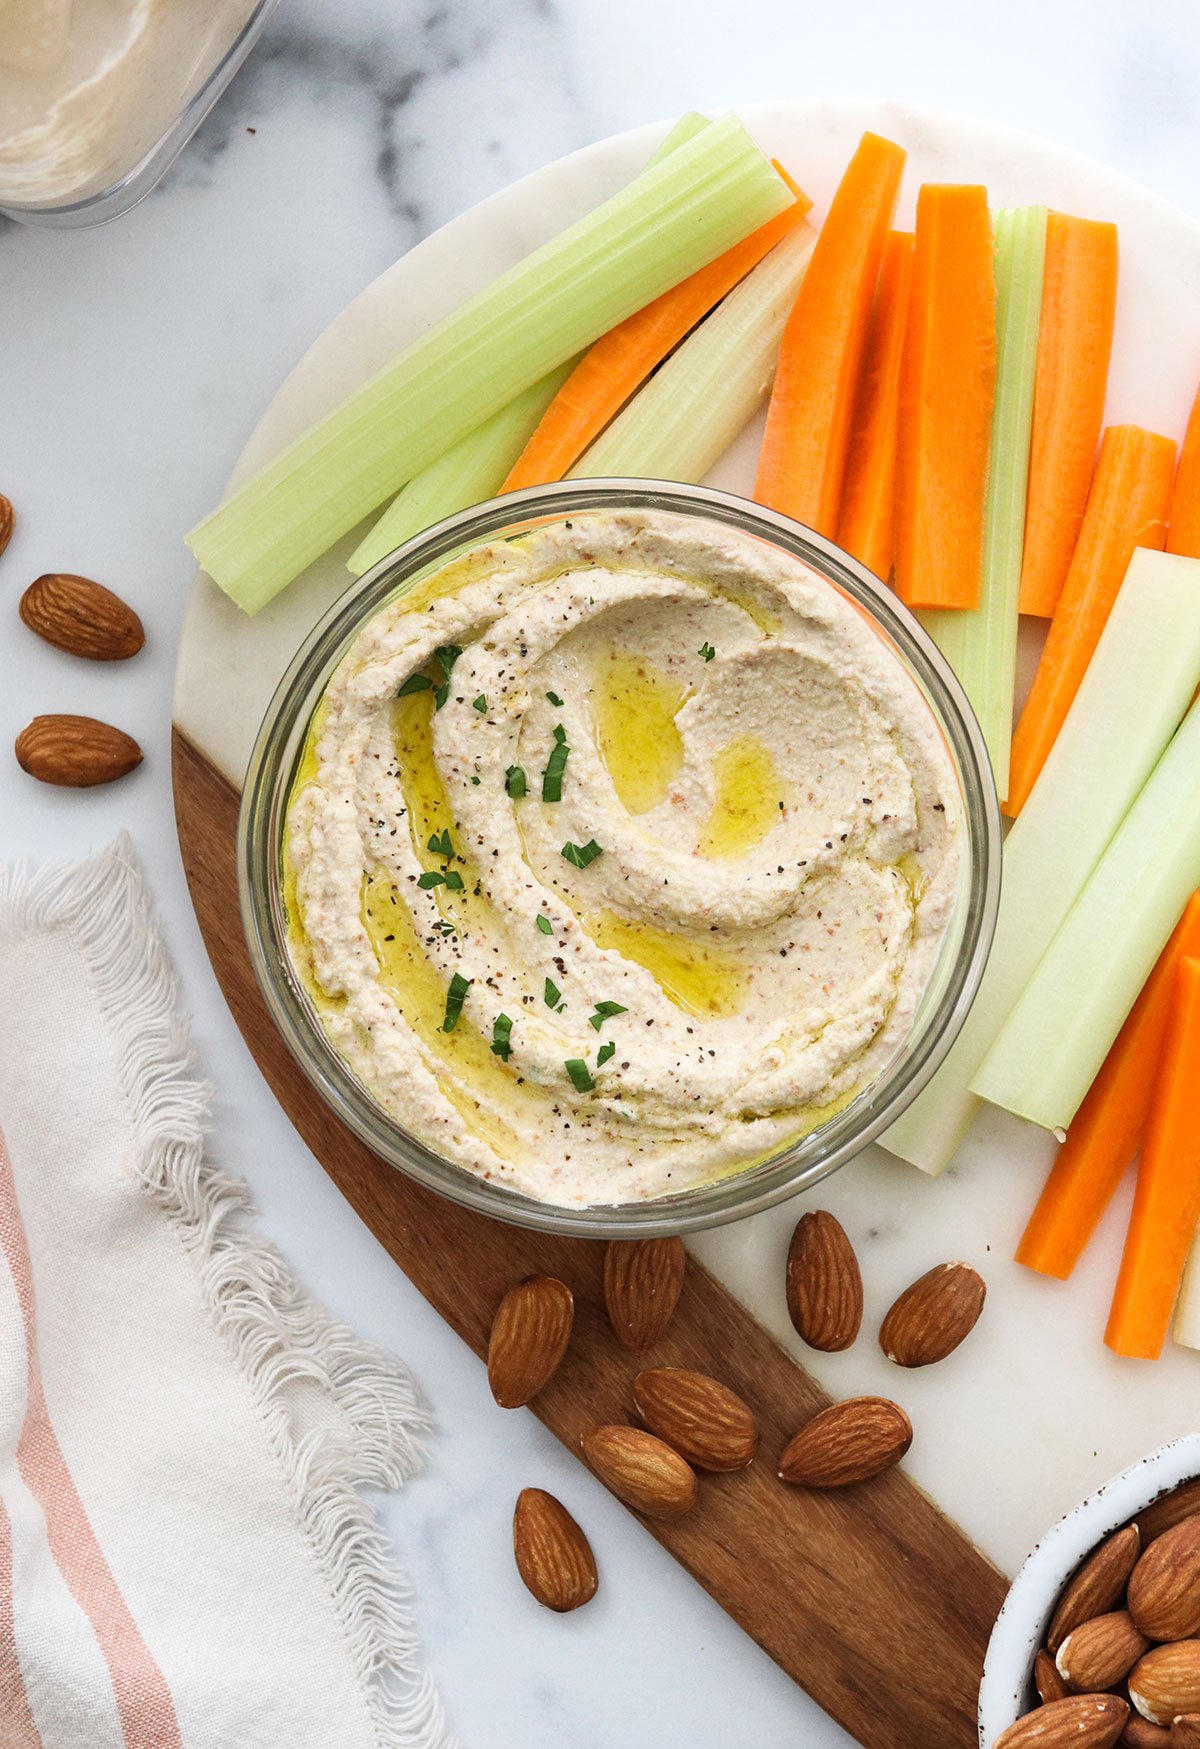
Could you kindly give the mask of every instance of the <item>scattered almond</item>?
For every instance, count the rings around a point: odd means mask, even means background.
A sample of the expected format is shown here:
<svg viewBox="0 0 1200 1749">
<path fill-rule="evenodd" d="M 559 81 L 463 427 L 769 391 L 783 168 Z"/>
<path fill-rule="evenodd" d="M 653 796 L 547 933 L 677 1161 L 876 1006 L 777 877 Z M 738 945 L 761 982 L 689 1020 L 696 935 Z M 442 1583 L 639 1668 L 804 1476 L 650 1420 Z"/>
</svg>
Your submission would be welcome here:
<svg viewBox="0 0 1200 1749">
<path fill-rule="evenodd" d="M 957 1348 L 973 1328 L 981 1313 L 986 1295 L 985 1283 L 974 1269 L 958 1261 L 936 1267 L 917 1280 L 897 1298 L 883 1320 L 879 1340 L 884 1353 L 895 1363 L 908 1368 L 922 1367 L 944 1359 Z"/>
<path fill-rule="evenodd" d="M 139 616 L 113 592 L 86 577 L 65 573 L 48 573 L 37 578 L 23 593 L 19 606 L 20 616 L 28 628 L 45 640 L 68 653 L 98 661 L 125 660 L 144 647 L 144 631 Z"/>
<path fill-rule="evenodd" d="M 1049 1652 L 1043 1648 L 1038 1651 L 1035 1658 L 1033 1680 L 1041 1701 L 1047 1703 L 1062 1698 L 1069 1692 L 1066 1684 Z"/>
<path fill-rule="evenodd" d="M 1071 1690 L 1093 1693 L 1109 1689 L 1121 1682 L 1150 1646 L 1150 1639 L 1140 1632 L 1126 1609 L 1095 1617 L 1076 1628 L 1065 1637 L 1057 1653 L 1056 1667 Z"/>
<path fill-rule="evenodd" d="M 758 1428 L 752 1411 L 732 1390 L 707 1375 L 681 1368 L 660 1368 L 641 1372 L 634 1382 L 633 1393 L 638 1413 L 650 1431 L 665 1441 L 693 1466 L 710 1471 L 724 1472 L 742 1469 L 752 1461 L 758 1448 Z"/>
<path fill-rule="evenodd" d="M 604 1266 L 604 1300 L 614 1334 L 624 1347 L 636 1353 L 652 1346 L 664 1332 L 674 1312 L 683 1285 L 687 1256 L 682 1241 L 676 1237 L 644 1240 L 610 1241 L 606 1248 Z"/>
<path fill-rule="evenodd" d="M 1024 1716 L 1006 1730 L 995 1742 L 994 1749 L 1114 1749 L 1129 1714 L 1128 1704 L 1117 1695 L 1072 1695 L 1050 1703 Z"/>
<path fill-rule="evenodd" d="M 1200 1712 L 1177 1716 L 1171 1725 L 1167 1740 L 1169 1749 L 1200 1749 Z"/>
<path fill-rule="evenodd" d="M 832 1405 L 809 1421 L 790 1441 L 780 1458 L 778 1474 L 787 1483 L 819 1488 L 841 1487 L 868 1480 L 894 1465 L 911 1446 L 912 1428 L 907 1414 L 893 1402 L 877 1397 L 861 1397 Z"/>
<path fill-rule="evenodd" d="M 1178 1715 L 1200 1711 L 1200 1639 L 1190 1639 L 1155 1647 L 1144 1655 L 1129 1675 L 1128 1683 L 1131 1700 L 1142 1716 L 1158 1724 L 1170 1724 Z"/>
<path fill-rule="evenodd" d="M 863 1312 L 863 1282 L 854 1249 L 839 1220 L 827 1211 L 810 1211 L 800 1218 L 791 1237 L 786 1269 L 786 1290 L 788 1311 L 796 1331 L 811 1348 L 826 1352 L 839 1352 L 851 1346 L 859 1333 Z"/>
<path fill-rule="evenodd" d="M 1117 1749 L 1169 1749 L 1169 1730 L 1153 1724 L 1132 1711 L 1117 1742 Z"/>
<path fill-rule="evenodd" d="M 1192 1516 L 1167 1530 L 1139 1558 L 1128 1581 L 1128 1608 L 1138 1627 L 1150 1640 L 1167 1641 L 1187 1639 L 1200 1635 L 1200 1518 Z"/>
<path fill-rule="evenodd" d="M 40 781 L 64 787 L 89 787 L 114 781 L 134 769 L 142 761 L 142 752 L 136 741 L 119 729 L 91 717 L 72 715 L 46 715 L 37 717 L 18 735 L 15 745 L 16 759 L 23 770 Z"/>
<path fill-rule="evenodd" d="M 1138 1526 L 1130 1525 L 1112 1535 L 1085 1561 L 1064 1591 L 1052 1618 L 1046 1643 L 1051 1654 L 1056 1654 L 1068 1634 L 1085 1622 L 1112 1609 L 1121 1598 L 1140 1551 L 1140 1536 Z"/>
<path fill-rule="evenodd" d="M 14 511 L 10 500 L 0 493 L 0 555 L 6 549 L 12 537 L 15 521 Z"/>
<path fill-rule="evenodd" d="M 695 1503 L 697 1488 L 696 1476 L 684 1459 L 662 1440 L 648 1432 L 630 1426 L 610 1425 L 591 1429 L 583 1434 L 581 1442 L 584 1458 L 601 1481 L 627 1505 L 649 1517 L 674 1518 L 687 1512 Z"/>
<path fill-rule="evenodd" d="M 1174 1525 L 1200 1512 L 1200 1478 L 1182 1484 L 1157 1498 L 1136 1517 L 1143 1548 L 1147 1547 Z"/>
<path fill-rule="evenodd" d="M 492 1327 L 487 1362 L 489 1383 L 497 1403 L 506 1408 L 522 1406 L 540 1391 L 554 1374 L 568 1346 L 572 1326 L 574 1305 L 571 1291 L 563 1282 L 548 1276 L 531 1276 L 508 1291 L 501 1302 Z"/>
<path fill-rule="evenodd" d="M 539 1603 L 558 1612 L 569 1612 L 587 1603 L 596 1592 L 598 1580 L 595 1560 L 588 1540 L 572 1516 L 554 1496 L 539 1489 L 527 1488 L 519 1495 L 513 1518 L 513 1544 L 516 1563 L 524 1584 Z"/>
</svg>

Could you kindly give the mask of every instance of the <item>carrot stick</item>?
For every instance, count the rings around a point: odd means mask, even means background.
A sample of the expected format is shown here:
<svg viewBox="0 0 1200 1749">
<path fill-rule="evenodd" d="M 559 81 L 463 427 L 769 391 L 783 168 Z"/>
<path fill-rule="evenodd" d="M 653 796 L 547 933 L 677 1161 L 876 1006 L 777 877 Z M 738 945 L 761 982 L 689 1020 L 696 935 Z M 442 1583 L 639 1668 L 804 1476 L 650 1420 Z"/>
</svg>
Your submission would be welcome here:
<svg viewBox="0 0 1200 1749">
<path fill-rule="evenodd" d="M 971 609 L 979 604 L 982 576 L 984 505 L 996 371 L 996 299 L 993 269 L 993 236 L 986 189 L 978 186 L 926 184 L 918 195 L 912 291 L 901 376 L 894 576 L 899 597 L 912 607 Z"/>
<path fill-rule="evenodd" d="M 1038 1272 L 1066 1280 L 1086 1247 L 1123 1173 L 1141 1146 L 1178 969 L 1184 958 L 1200 958 L 1200 894 L 1194 893 L 1069 1129 L 1015 1254 L 1018 1262 Z"/>
<path fill-rule="evenodd" d="M 854 411 L 854 401 L 881 260 L 899 189 L 906 154 L 897 144 L 866 132 L 847 167 L 818 236 L 813 255 L 784 333 L 759 462 L 754 498 L 832 538 L 836 531 Z"/>
<path fill-rule="evenodd" d="M 1174 441 L 1134 426 L 1115 426 L 1105 430 L 1076 550 L 1046 640 L 1032 688 L 1014 734 L 1008 794 L 1003 810 L 1015 818 L 1027 799 L 1066 716 L 1093 653 L 1136 547 L 1163 549 L 1176 453 Z"/>
<path fill-rule="evenodd" d="M 912 234 L 893 231 L 886 241 L 858 392 L 837 533 L 838 543 L 886 582 L 892 568 L 900 369 L 911 284 L 914 240 Z"/>
<path fill-rule="evenodd" d="M 774 166 L 797 197 L 792 205 L 726 252 L 595 341 L 555 396 L 502 486 L 502 492 L 563 479 L 585 450 L 650 374 L 699 321 L 805 217 L 812 203 L 777 162 Z"/>
<path fill-rule="evenodd" d="M 1185 957 L 1175 976 L 1161 1062 L 1154 1087 L 1132 1212 L 1104 1342 L 1119 1355 L 1155 1359 L 1161 1350 L 1200 1213 L 1200 1077 L 1195 1070 L 1200 1058 L 1200 959 Z"/>
<path fill-rule="evenodd" d="M 1188 422 L 1171 502 L 1167 539 L 1167 551 L 1200 559 L 1200 393 L 1198 393 Z"/>
<path fill-rule="evenodd" d="M 1048 216 L 1042 313 L 1038 349 L 1023 562 L 1019 606 L 1022 613 L 1050 618 L 1061 593 L 1083 521 L 1103 420 L 1116 305 L 1118 262 L 1117 230 L 1113 224 L 1053 212 Z"/>
</svg>

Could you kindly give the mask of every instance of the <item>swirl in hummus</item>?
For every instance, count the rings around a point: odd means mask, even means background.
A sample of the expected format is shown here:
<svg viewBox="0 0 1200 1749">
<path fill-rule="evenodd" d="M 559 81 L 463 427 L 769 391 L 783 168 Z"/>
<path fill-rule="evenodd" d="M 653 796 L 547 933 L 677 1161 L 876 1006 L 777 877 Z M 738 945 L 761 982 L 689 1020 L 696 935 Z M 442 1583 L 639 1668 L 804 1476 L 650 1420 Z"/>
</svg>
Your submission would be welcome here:
<svg viewBox="0 0 1200 1749">
<path fill-rule="evenodd" d="M 286 854 L 290 950 L 333 1044 L 375 1100 L 429 1149 L 490 1179 L 559 1205 L 612 1204 L 674 1193 L 766 1156 L 809 1130 L 881 1074 L 907 1038 L 956 904 L 962 827 L 955 776 L 936 721 L 905 668 L 855 606 L 804 564 L 753 538 L 697 518 L 629 511 L 591 513 L 472 551 L 376 614 L 334 673 L 314 719 L 287 813 Z"/>
</svg>

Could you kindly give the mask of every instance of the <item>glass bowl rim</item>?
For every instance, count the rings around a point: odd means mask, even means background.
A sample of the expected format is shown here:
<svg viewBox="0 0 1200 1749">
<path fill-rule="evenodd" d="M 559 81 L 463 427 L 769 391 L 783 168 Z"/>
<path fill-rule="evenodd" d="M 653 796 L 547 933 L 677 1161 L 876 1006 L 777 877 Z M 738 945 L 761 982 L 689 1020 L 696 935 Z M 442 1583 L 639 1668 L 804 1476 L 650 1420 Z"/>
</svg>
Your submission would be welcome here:
<svg viewBox="0 0 1200 1749">
<path fill-rule="evenodd" d="M 990 951 L 999 900 L 1002 825 L 991 765 L 980 728 L 957 678 L 929 635 L 886 585 L 832 541 L 781 513 L 717 488 L 641 479 L 615 477 L 553 483 L 486 500 L 447 517 L 395 549 L 337 597 L 306 637 L 273 693 L 248 764 L 238 818 L 237 871 L 242 926 L 255 977 L 274 1023 L 299 1067 L 330 1108 L 372 1152 L 425 1187 L 469 1209 L 529 1229 L 597 1238 L 655 1237 L 702 1230 L 754 1214 L 815 1185 L 875 1141 L 926 1085 L 952 1046 L 979 987 Z M 540 521 L 621 508 L 707 517 L 768 542 L 806 563 L 868 613 L 915 679 L 947 742 L 961 792 L 966 848 L 965 915 L 953 965 L 919 1038 L 909 1037 L 887 1069 L 833 1117 L 767 1160 L 656 1200 L 576 1207 L 541 1201 L 485 1179 L 429 1149 L 380 1106 L 333 1047 L 292 970 L 287 950 L 280 859 L 286 804 L 311 716 L 333 671 L 366 620 L 383 608 L 399 584 L 468 549 Z"/>
</svg>

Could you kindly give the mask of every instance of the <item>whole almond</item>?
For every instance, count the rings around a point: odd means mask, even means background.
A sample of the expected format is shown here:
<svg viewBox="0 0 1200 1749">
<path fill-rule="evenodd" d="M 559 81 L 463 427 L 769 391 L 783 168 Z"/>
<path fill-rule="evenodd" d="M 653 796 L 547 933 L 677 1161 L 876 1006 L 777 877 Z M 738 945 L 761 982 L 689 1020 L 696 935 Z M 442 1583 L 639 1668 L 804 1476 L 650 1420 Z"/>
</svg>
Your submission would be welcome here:
<svg viewBox="0 0 1200 1749">
<path fill-rule="evenodd" d="M 1137 1525 L 1130 1525 L 1108 1537 L 1081 1566 L 1063 1592 L 1053 1616 L 1047 1636 L 1047 1647 L 1055 1655 L 1070 1631 L 1096 1616 L 1110 1611 L 1121 1598 L 1140 1551 L 1140 1535 Z"/>
<path fill-rule="evenodd" d="M 878 1340 L 887 1358 L 908 1369 L 937 1363 L 956 1349 L 971 1331 L 982 1312 L 987 1287 L 976 1271 L 964 1263 L 956 1262 L 936 1267 L 917 1280 L 897 1298 L 883 1320 Z"/>
<path fill-rule="evenodd" d="M 638 1413 L 650 1431 L 665 1441 L 693 1466 L 710 1471 L 725 1472 L 742 1469 L 752 1461 L 758 1448 L 758 1428 L 752 1411 L 732 1390 L 707 1375 L 681 1368 L 661 1368 L 644 1371 L 634 1380 L 633 1394 Z"/>
<path fill-rule="evenodd" d="M 1117 1749 L 1169 1749 L 1169 1729 L 1151 1723 L 1132 1711 L 1117 1742 Z"/>
<path fill-rule="evenodd" d="M 1038 1651 L 1035 1658 L 1033 1677 L 1035 1687 L 1042 1702 L 1047 1703 L 1064 1697 L 1069 1691 L 1051 1655 L 1043 1648 Z"/>
<path fill-rule="evenodd" d="M 664 1332 L 674 1312 L 683 1285 L 687 1256 L 682 1241 L 676 1237 L 644 1240 L 610 1241 L 606 1248 L 604 1264 L 604 1299 L 611 1326 L 622 1346 L 636 1353 L 652 1346 Z"/>
<path fill-rule="evenodd" d="M 1072 1691 L 1096 1693 L 1113 1687 L 1121 1682 L 1150 1646 L 1150 1639 L 1139 1631 L 1128 1611 L 1122 1610 L 1098 1616 L 1082 1624 L 1067 1635 L 1059 1648 L 1056 1659 L 1057 1669 Z"/>
<path fill-rule="evenodd" d="M 1143 1716 L 1158 1724 L 1170 1724 L 1178 1715 L 1200 1711 L 1200 1639 L 1191 1639 L 1155 1647 L 1144 1655 L 1131 1672 L 1128 1679 L 1129 1692 L 1134 1705 Z"/>
<path fill-rule="evenodd" d="M 18 735 L 15 745 L 16 759 L 23 770 L 38 780 L 58 786 L 83 788 L 115 781 L 135 768 L 142 760 L 142 751 L 134 739 L 115 727 L 89 717 L 73 715 L 46 715 L 37 717 Z"/>
<path fill-rule="evenodd" d="M 1107 1694 L 1067 1696 L 1039 1708 L 1020 1719 L 996 1739 L 992 1749 L 1114 1749 L 1129 1714 L 1128 1704 L 1119 1696 Z"/>
<path fill-rule="evenodd" d="M 1142 1547 L 1147 1547 L 1174 1525 L 1200 1512 L 1200 1478 L 1181 1484 L 1160 1496 L 1136 1516 L 1141 1536 Z"/>
<path fill-rule="evenodd" d="M 5 496 L 0 493 L 0 554 L 2 554 L 9 544 L 14 530 L 15 518 L 11 501 Z"/>
<path fill-rule="evenodd" d="M 854 1249 L 840 1222 L 830 1212 L 817 1210 L 802 1215 L 794 1230 L 787 1257 L 786 1290 L 788 1311 L 795 1329 L 808 1345 L 823 1352 L 841 1352 L 852 1345 L 860 1329 L 863 1312 L 863 1282 Z"/>
<path fill-rule="evenodd" d="M 1171 1725 L 1167 1740 L 1169 1749 L 1200 1749 L 1200 1712 L 1177 1716 Z"/>
<path fill-rule="evenodd" d="M 29 629 L 50 643 L 71 654 L 99 661 L 123 660 L 137 653 L 144 646 L 144 631 L 139 616 L 113 592 L 86 577 L 67 573 L 49 573 L 38 577 L 23 593 L 19 606 L 20 616 Z"/>
<path fill-rule="evenodd" d="M 896 1464 L 912 1444 L 912 1428 L 907 1414 L 892 1401 L 876 1397 L 862 1397 L 837 1403 L 818 1414 L 796 1433 L 781 1455 L 778 1473 L 781 1480 L 793 1484 L 819 1488 L 841 1487 L 868 1480 Z"/>
<path fill-rule="evenodd" d="M 584 1458 L 597 1476 L 624 1503 L 648 1517 L 675 1518 L 689 1511 L 696 1501 L 697 1484 L 694 1472 L 681 1456 L 655 1435 L 630 1426 L 612 1425 L 593 1428 L 583 1434 L 581 1441 Z"/>
<path fill-rule="evenodd" d="M 554 1496 L 540 1489 L 526 1488 L 518 1497 L 513 1520 L 513 1543 L 516 1565 L 525 1585 L 538 1602 L 555 1611 L 565 1613 L 585 1605 L 596 1592 L 598 1580 L 595 1560 L 588 1540 L 573 1517 Z"/>
<path fill-rule="evenodd" d="M 1200 1636 L 1200 1518 L 1191 1517 L 1168 1529 L 1141 1555 L 1130 1576 L 1128 1587 L 1128 1608 L 1139 1629 L 1151 1640 L 1172 1641 Z"/>
<path fill-rule="evenodd" d="M 554 1374 L 568 1346 L 573 1320 L 573 1295 L 563 1282 L 548 1276 L 531 1276 L 508 1291 L 502 1300 L 492 1326 L 487 1361 L 489 1383 L 497 1403 L 506 1408 L 522 1406 L 540 1391 Z"/>
</svg>

